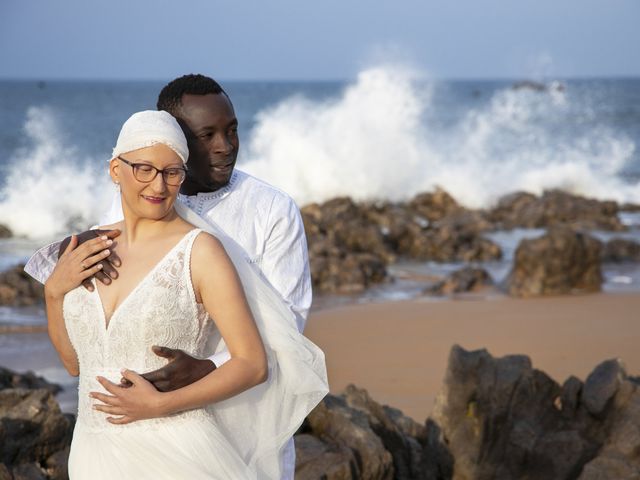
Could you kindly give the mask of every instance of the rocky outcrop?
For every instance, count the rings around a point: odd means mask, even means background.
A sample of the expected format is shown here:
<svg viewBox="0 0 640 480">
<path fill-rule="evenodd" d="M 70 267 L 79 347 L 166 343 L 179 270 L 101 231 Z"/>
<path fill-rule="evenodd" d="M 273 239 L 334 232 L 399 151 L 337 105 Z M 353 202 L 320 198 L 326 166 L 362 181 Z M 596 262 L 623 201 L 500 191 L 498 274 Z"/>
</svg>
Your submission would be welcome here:
<svg viewBox="0 0 640 480">
<path fill-rule="evenodd" d="M 454 459 L 455 479 L 581 479 L 638 478 L 640 474 L 640 394 L 638 381 L 627 376 L 620 360 L 608 360 L 599 365 L 584 383 L 572 376 L 561 386 L 541 371 L 532 368 L 529 358 L 521 355 L 494 358 L 485 350 L 467 351 L 455 345 L 451 352 L 443 388 L 436 401 L 432 417 L 442 430 L 446 444 Z"/>
<path fill-rule="evenodd" d="M 9 238 L 13 236 L 13 234 L 12 232 L 7 226 L 0 224 L 0 238 Z"/>
<path fill-rule="evenodd" d="M 582 197 L 558 190 L 545 191 L 541 198 L 526 192 L 517 192 L 501 198 L 495 208 L 487 216 L 497 229 L 528 228 L 544 228 L 561 224 L 587 230 L 596 229 L 614 231 L 622 231 L 626 229 L 618 217 L 619 206 L 615 201 L 601 201 Z"/>
<path fill-rule="evenodd" d="M 0 273 L 0 305 L 17 306 L 21 306 L 32 305 L 43 301 L 44 295 L 44 290 L 42 285 L 23 271 L 24 265 L 18 265 L 11 269 L 4 272 Z"/>
<path fill-rule="evenodd" d="M 635 242 L 632 240 L 621 238 L 615 238 L 605 243 L 602 254 L 602 260 L 606 262 L 640 262 L 640 243 Z"/>
<path fill-rule="evenodd" d="M 598 240 L 565 226 L 557 226 L 549 229 L 547 233 L 539 238 L 522 240 L 516 251 L 513 267 L 507 282 L 509 295 L 521 297 L 600 291 L 602 276 L 600 264 L 601 244 Z"/>
<path fill-rule="evenodd" d="M 491 278 L 487 271 L 481 268 L 473 267 L 465 267 L 455 271 L 449 275 L 444 279 L 428 289 L 426 293 L 430 293 L 444 295 L 450 295 L 455 293 L 472 292 L 481 290 L 494 284 Z"/>
<path fill-rule="evenodd" d="M 433 424 L 422 425 L 405 416 L 399 410 L 377 404 L 366 391 L 350 385 L 341 396 L 328 395 L 309 415 L 303 428 L 303 433 L 296 436 L 296 479 L 393 479 L 450 478 L 451 459 L 442 444 L 438 429 Z"/>
<path fill-rule="evenodd" d="M 466 210 L 444 191 L 438 190 L 434 192 L 419 195 L 407 203 L 391 203 L 357 204 L 348 198 L 337 198 L 324 203 L 308 205 L 301 210 L 307 236 L 313 285 L 319 291 L 346 293 L 358 292 L 387 278 L 387 266 L 400 257 L 426 261 L 478 261 L 498 259 L 502 253 L 496 244 L 482 237 L 482 233 L 491 229 L 492 225 L 485 217 L 483 212 Z"/>
<path fill-rule="evenodd" d="M 60 390 L 59 386 L 52 384 L 30 372 L 22 374 L 0 367 L 0 479 L 46 479 L 59 480 L 68 479 L 67 462 L 74 422 L 73 416 L 61 413 L 53 394 Z"/>
</svg>

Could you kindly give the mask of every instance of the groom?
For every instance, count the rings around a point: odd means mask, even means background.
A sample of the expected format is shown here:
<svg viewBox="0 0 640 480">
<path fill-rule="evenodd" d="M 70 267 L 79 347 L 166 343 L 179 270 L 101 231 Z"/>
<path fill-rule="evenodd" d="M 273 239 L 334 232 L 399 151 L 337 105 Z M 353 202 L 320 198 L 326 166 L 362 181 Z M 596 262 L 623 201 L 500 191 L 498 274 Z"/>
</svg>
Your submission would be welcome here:
<svg viewBox="0 0 640 480">
<path fill-rule="evenodd" d="M 303 225 L 298 208 L 289 196 L 277 189 L 235 168 L 239 145 L 238 124 L 230 98 L 216 81 L 202 75 L 186 75 L 172 81 L 163 88 L 158 98 L 157 109 L 170 112 L 182 127 L 189 145 L 188 175 L 181 188 L 181 200 L 202 217 L 215 223 L 244 248 L 248 261 L 255 264 L 270 283 L 281 295 L 295 315 L 299 331 L 303 331 L 312 296 L 307 247 Z M 162 391 L 175 390 L 198 380 L 231 358 L 225 350 L 208 359 L 196 359 L 181 351 L 158 346 L 153 349 L 156 354 L 170 360 L 164 368 L 142 375 Z M 53 250 L 51 245 L 42 249 L 41 259 L 28 262 L 25 270 L 40 281 L 45 281 L 53 266 L 42 258 L 50 255 Z M 291 439 L 283 451 L 283 478 L 293 479 L 295 467 L 295 448 Z M 109 224 L 122 219 L 119 203 L 100 224 Z M 117 278 L 117 271 L 113 268 L 104 268 L 108 274 L 100 279 L 105 284 Z M 85 232 L 82 237 L 91 238 L 93 233 Z"/>
</svg>

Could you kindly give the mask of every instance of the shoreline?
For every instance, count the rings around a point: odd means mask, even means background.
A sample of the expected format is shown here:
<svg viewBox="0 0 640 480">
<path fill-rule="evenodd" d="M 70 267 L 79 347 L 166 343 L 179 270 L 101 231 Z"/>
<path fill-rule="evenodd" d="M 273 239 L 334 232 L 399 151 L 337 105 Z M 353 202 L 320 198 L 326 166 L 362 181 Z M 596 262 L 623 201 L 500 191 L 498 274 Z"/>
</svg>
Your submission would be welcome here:
<svg viewBox="0 0 640 480">
<path fill-rule="evenodd" d="M 305 334 L 325 351 L 331 391 L 338 394 L 350 383 L 367 389 L 374 399 L 399 409 L 419 422 L 423 422 L 431 412 L 435 398 L 442 385 L 450 349 L 455 343 L 469 350 L 485 348 L 494 356 L 521 354 L 529 356 L 534 367 L 541 370 L 561 384 L 572 374 L 583 380 L 601 362 L 610 358 L 621 358 L 631 376 L 640 370 L 640 352 L 636 346 L 640 336 L 638 317 L 640 310 L 640 293 L 600 293 L 590 295 L 559 296 L 530 299 L 497 298 L 488 300 L 468 299 L 447 300 L 436 302 L 418 299 L 407 301 L 357 305 L 314 311 L 310 315 Z"/>
</svg>

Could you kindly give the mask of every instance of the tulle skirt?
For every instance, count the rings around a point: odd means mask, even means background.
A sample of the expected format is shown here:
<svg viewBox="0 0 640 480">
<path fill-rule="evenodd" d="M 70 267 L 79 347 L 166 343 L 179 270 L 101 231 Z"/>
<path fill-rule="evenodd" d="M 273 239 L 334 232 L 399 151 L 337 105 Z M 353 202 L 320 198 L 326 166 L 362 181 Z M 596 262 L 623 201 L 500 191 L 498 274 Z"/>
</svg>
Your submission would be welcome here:
<svg viewBox="0 0 640 480">
<path fill-rule="evenodd" d="M 256 471 L 249 467 L 219 431 L 214 423 L 194 420 L 179 423 L 171 422 L 147 428 L 110 428 L 100 431 L 88 429 L 80 422 L 75 426 L 69 461 L 69 476 L 71 480 L 182 479 L 189 480 L 212 479 L 229 480 L 256 479 Z"/>
</svg>

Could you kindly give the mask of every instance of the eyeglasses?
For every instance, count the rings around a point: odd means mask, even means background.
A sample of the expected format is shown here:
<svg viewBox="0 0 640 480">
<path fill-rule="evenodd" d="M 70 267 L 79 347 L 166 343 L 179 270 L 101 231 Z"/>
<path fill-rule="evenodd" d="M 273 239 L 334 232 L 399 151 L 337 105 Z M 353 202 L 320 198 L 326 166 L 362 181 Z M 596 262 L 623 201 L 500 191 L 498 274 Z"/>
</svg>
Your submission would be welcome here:
<svg viewBox="0 0 640 480">
<path fill-rule="evenodd" d="M 160 172 L 166 185 L 173 186 L 179 186 L 186 178 L 186 168 L 173 167 L 160 170 L 151 165 L 142 163 L 133 163 L 119 156 L 117 158 L 126 164 L 132 167 L 134 177 L 139 181 L 145 183 L 149 183 L 153 181 Z"/>
</svg>

